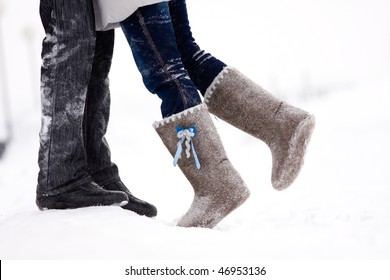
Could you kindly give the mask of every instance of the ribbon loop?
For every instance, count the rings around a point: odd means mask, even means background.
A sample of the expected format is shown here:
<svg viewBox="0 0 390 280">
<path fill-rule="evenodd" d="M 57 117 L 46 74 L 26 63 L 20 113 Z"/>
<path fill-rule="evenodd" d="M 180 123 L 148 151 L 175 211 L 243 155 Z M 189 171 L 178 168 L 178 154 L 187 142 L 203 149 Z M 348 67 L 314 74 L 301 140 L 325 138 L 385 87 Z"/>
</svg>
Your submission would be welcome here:
<svg viewBox="0 0 390 280">
<path fill-rule="evenodd" d="M 196 135 L 196 128 L 195 126 L 191 126 L 186 129 L 182 127 L 178 126 L 177 128 L 176 126 L 177 136 L 179 139 L 177 146 L 177 150 L 174 157 L 174 163 L 173 161 L 174 166 L 176 166 L 178 161 L 181 157 L 182 151 L 183 150 L 182 145 L 185 140 L 186 150 L 186 155 L 188 159 L 191 155 L 190 151 L 192 151 L 197 169 L 199 170 L 201 166 L 194 147 L 193 141 L 193 137 L 197 136 Z"/>
</svg>

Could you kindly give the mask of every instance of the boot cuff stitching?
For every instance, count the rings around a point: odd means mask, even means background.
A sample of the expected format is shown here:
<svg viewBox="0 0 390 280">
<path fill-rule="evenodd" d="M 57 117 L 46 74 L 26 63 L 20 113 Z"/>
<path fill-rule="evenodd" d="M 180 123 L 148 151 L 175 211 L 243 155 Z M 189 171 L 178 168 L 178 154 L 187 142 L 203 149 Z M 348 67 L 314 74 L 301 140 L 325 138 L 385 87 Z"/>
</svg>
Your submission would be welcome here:
<svg viewBox="0 0 390 280">
<path fill-rule="evenodd" d="M 207 89 L 205 94 L 204 97 L 204 101 L 207 105 L 209 101 L 209 100 L 214 92 L 216 87 L 221 81 L 224 77 L 229 71 L 234 69 L 233 67 L 227 66 L 220 72 L 211 84 Z"/>
<path fill-rule="evenodd" d="M 195 112 L 195 111 L 199 111 L 202 109 L 206 109 L 207 111 L 207 105 L 203 103 L 196 106 L 183 111 L 179 113 L 163 119 L 164 120 L 154 122 L 153 125 L 154 129 L 160 128 L 159 127 L 174 121 L 178 119 L 180 119 L 184 116 L 186 116 Z"/>
</svg>

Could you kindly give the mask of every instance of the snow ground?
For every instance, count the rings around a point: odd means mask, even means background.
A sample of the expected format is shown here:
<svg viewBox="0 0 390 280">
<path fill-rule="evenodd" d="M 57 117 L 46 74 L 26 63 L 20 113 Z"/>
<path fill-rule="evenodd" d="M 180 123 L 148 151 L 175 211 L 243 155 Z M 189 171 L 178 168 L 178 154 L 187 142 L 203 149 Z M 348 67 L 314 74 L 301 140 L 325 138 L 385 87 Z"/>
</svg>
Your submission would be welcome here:
<svg viewBox="0 0 390 280">
<path fill-rule="evenodd" d="M 114 62 L 111 75 L 112 101 L 112 114 L 108 137 L 114 160 L 120 167 L 122 179 L 136 195 L 155 204 L 159 210 L 159 215 L 152 219 L 141 217 L 117 207 L 93 207 L 85 209 L 40 212 L 34 204 L 37 167 L 39 116 L 35 90 L 31 91 L 26 54 L 22 35 L 18 32 L 28 23 L 37 28 L 36 37 L 42 36 L 37 15 L 31 16 L 31 11 L 37 8 L 37 0 L 24 4 L 32 9 L 21 10 L 24 21 L 15 24 L 10 16 L 16 14 L 18 1 L 7 2 L 9 8 L 4 17 L 4 23 L 14 23 L 13 28 L 6 33 L 20 47 L 12 50 L 8 44 L 10 76 L 10 89 L 15 130 L 14 139 L 0 163 L 0 259 L 203 259 L 308 259 L 390 259 L 390 180 L 387 174 L 390 166 L 389 129 L 390 113 L 387 107 L 390 101 L 389 58 L 390 35 L 384 26 L 389 26 L 387 1 L 372 1 L 318 1 L 319 7 L 312 7 L 309 1 L 299 0 L 296 7 L 281 0 L 265 4 L 259 16 L 232 1 L 213 1 L 204 12 L 202 1 L 188 1 L 189 8 L 194 10 L 193 29 L 202 46 L 221 57 L 229 57 L 228 63 L 236 67 L 269 89 L 293 103 L 315 114 L 317 124 L 301 175 L 291 188 L 283 192 L 275 192 L 270 185 L 271 159 L 269 151 L 264 144 L 216 119 L 216 123 L 230 158 L 252 191 L 250 199 L 214 229 L 179 228 L 174 225 L 192 202 L 192 189 L 178 169 L 172 167 L 170 156 L 153 130 L 151 124 L 160 118 L 158 100 L 144 89 L 122 35 L 118 31 Z M 240 24 L 256 24 L 260 19 L 263 24 L 258 28 L 239 29 Z M 244 12 L 251 13 L 248 17 L 239 17 L 239 23 L 231 21 L 233 10 L 241 16 Z M 210 23 L 222 22 L 215 32 L 210 32 Z M 36 50 L 39 67 L 39 39 L 32 42 Z M 24 76 L 26 82 L 20 83 L 14 72 Z M 304 13 L 300 8 L 310 6 L 312 13 Z M 306 36 L 311 29 L 322 31 L 310 36 Z M 304 98 L 300 95 L 308 91 L 315 95 Z M 305 26 L 305 20 L 314 20 L 310 26 Z M 261 36 L 250 37 L 255 29 Z M 231 35 L 240 34 L 239 40 L 233 40 Z M 332 38 L 341 44 L 328 43 Z M 325 24 L 327 17 L 332 17 L 332 21 Z M 216 18 L 214 10 L 221 10 Z M 264 61 L 260 66 L 253 61 Z M 295 15 L 299 20 L 291 21 Z"/>
</svg>

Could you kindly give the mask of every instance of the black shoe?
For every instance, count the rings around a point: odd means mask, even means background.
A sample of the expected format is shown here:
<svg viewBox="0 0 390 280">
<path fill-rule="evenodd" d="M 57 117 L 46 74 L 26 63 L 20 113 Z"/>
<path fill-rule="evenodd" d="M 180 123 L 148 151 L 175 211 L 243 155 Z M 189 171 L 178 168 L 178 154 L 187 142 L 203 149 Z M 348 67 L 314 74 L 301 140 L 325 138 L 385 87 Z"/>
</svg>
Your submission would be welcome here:
<svg viewBox="0 0 390 280">
<path fill-rule="evenodd" d="M 149 217 L 153 217 L 157 215 L 157 210 L 155 206 L 137 198 L 131 194 L 131 193 L 128 189 L 123 183 L 122 181 L 119 181 L 109 184 L 103 186 L 104 189 L 111 191 L 118 191 L 125 192 L 129 199 L 129 203 L 121 207 L 124 209 L 134 211 L 135 213 Z"/>
<path fill-rule="evenodd" d="M 55 209 L 72 209 L 93 206 L 112 206 L 116 205 L 121 206 L 125 205 L 129 201 L 126 193 L 118 191 L 108 191 L 104 189 L 95 183 L 91 182 L 74 188 L 64 193 L 59 194 L 54 196 L 37 196 L 36 203 L 40 210 Z"/>
</svg>

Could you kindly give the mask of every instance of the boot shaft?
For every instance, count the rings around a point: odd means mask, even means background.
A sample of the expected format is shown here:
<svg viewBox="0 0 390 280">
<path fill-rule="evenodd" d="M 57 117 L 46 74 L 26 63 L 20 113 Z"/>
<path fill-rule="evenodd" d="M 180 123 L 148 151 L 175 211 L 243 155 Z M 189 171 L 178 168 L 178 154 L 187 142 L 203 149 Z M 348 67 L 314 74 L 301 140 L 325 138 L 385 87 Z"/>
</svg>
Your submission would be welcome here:
<svg viewBox="0 0 390 280">
<path fill-rule="evenodd" d="M 271 178 L 274 188 L 281 191 L 291 185 L 298 175 L 304 162 L 304 155 L 314 127 L 315 121 L 314 117 L 305 111 L 290 105 L 276 98 L 261 87 L 235 69 L 233 68 L 225 68 L 217 77 L 207 91 L 205 98 L 205 103 L 209 106 L 209 111 L 225 121 L 259 139 L 263 141 L 269 146 L 272 156 L 272 174 Z"/>
<path fill-rule="evenodd" d="M 220 138 L 216 132 L 216 128 L 208 113 L 206 105 L 197 106 L 165 119 L 160 122 L 154 123 L 154 127 L 162 139 L 169 152 L 174 156 L 176 152 L 179 139 L 177 136 L 177 127 L 188 128 L 192 126 L 196 127 L 196 134 L 193 138 L 194 147 L 202 163 L 202 169 L 206 169 L 217 163 L 222 158 L 226 157 L 226 154 Z M 178 162 L 180 168 L 196 169 L 194 160 L 185 158 L 183 151 L 183 157 Z M 207 138 L 207 145 L 204 145 L 206 141 Z"/>
<path fill-rule="evenodd" d="M 243 180 L 228 159 L 217 131 L 205 105 L 200 105 L 154 124 L 154 127 L 173 158 L 179 149 L 178 145 L 183 145 L 183 149 L 181 157 L 178 161 L 178 166 L 191 184 L 194 190 L 194 200 L 189 210 L 179 222 L 179 226 L 192 227 L 192 226 L 212 228 L 218 223 L 227 215 L 242 204 L 249 197 L 249 192 Z M 178 133 L 176 127 L 180 127 L 185 129 L 196 128 L 196 133 L 192 133 L 188 147 L 177 137 L 183 135 Z M 200 163 L 200 169 L 197 168 L 195 157 L 197 157 Z M 189 149 L 189 158 L 185 152 L 185 149 Z"/>
<path fill-rule="evenodd" d="M 211 113 L 246 132 L 251 135 L 262 140 L 271 146 L 274 141 L 275 137 L 281 137 L 288 138 L 293 132 L 302 120 L 309 116 L 307 112 L 290 105 L 275 97 L 259 85 L 235 69 L 228 67 L 223 70 L 206 92 L 205 101 Z"/>
<path fill-rule="evenodd" d="M 183 142 L 183 151 L 181 157 L 178 161 L 178 165 L 181 170 L 194 187 L 195 192 L 202 193 L 206 191 L 201 187 L 208 183 L 208 192 L 212 188 L 217 191 L 230 181 L 238 180 L 239 176 L 235 177 L 231 171 L 234 169 L 227 157 L 219 135 L 205 105 L 200 105 L 163 120 L 162 122 L 154 124 L 155 129 L 163 141 L 170 154 L 174 157 L 178 149 L 179 139 L 175 128 L 179 126 L 185 128 L 195 126 L 197 131 L 192 140 L 198 158 L 201 166 L 198 171 L 193 153 L 188 158 L 185 151 L 187 148 Z M 213 184 L 206 182 L 209 178 L 213 178 Z M 240 184 L 244 182 L 239 178 Z"/>
</svg>

